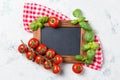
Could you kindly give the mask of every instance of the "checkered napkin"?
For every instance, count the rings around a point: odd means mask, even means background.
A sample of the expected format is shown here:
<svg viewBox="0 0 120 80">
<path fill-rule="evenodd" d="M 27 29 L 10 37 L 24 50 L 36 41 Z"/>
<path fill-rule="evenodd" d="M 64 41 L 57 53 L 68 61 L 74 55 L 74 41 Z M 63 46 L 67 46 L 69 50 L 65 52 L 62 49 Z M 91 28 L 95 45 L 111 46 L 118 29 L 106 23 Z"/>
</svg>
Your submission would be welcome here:
<svg viewBox="0 0 120 80">
<path fill-rule="evenodd" d="M 30 23 L 34 20 L 38 18 L 40 16 L 53 16 L 58 17 L 59 20 L 68 20 L 69 18 L 63 14 L 60 13 L 53 10 L 49 8 L 48 7 L 33 3 L 25 3 L 24 8 L 23 15 L 23 19 L 24 29 L 29 32 L 32 32 L 29 28 Z"/>
<path fill-rule="evenodd" d="M 24 8 L 23 15 L 23 19 L 24 29 L 29 32 L 32 32 L 29 28 L 30 23 L 34 20 L 38 18 L 40 16 L 53 16 L 58 17 L 59 20 L 69 20 L 69 18 L 65 15 L 55 11 L 45 6 L 39 5 L 41 4 L 31 3 L 25 3 Z M 103 59 L 101 47 L 100 42 L 97 36 L 95 36 L 95 42 L 97 42 L 100 46 L 100 48 L 96 51 L 96 55 L 92 65 L 89 65 L 89 66 L 85 64 L 83 65 L 86 66 L 92 69 L 99 70 L 101 67 Z"/>
</svg>

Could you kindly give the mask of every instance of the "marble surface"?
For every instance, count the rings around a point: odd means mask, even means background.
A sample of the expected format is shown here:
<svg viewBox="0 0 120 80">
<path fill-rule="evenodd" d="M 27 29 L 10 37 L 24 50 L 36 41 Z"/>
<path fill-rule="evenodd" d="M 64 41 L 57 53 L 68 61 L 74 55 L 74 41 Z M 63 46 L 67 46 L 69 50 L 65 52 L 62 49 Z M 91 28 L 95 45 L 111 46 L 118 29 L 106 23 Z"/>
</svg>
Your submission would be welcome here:
<svg viewBox="0 0 120 80">
<path fill-rule="evenodd" d="M 120 41 L 120 9 L 119 0 L 19 0 L 21 1 L 15 0 L 0 0 L 0 79 L 3 80 L 119 80 L 120 70 L 119 71 L 120 65 L 120 47 L 119 49 Z M 54 74 L 50 71 L 46 70 L 41 66 L 36 65 L 32 62 L 27 60 L 25 57 L 18 53 L 17 48 L 20 43 L 21 38 L 24 42 L 27 42 L 32 36 L 32 34 L 27 32 L 23 30 L 22 14 L 23 6 L 25 2 L 35 2 L 49 7 L 65 14 L 71 18 L 72 20 L 73 18 L 71 12 L 76 8 L 80 8 L 83 12 L 86 17 L 90 22 L 90 23 L 100 39 L 103 47 L 104 63 L 101 70 L 99 71 L 94 70 L 84 67 L 84 69 L 85 69 L 83 74 L 78 74 L 78 75 L 72 72 L 71 68 L 72 64 L 63 64 L 62 67 L 62 74 L 56 75 Z"/>
</svg>

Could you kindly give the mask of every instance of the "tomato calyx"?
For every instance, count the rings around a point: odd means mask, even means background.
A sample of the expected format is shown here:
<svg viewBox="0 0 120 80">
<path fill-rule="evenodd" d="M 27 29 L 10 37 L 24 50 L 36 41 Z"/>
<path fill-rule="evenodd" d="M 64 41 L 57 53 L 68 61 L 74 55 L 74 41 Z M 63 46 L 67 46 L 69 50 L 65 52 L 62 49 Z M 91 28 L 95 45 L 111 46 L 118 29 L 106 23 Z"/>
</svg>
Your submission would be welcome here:
<svg viewBox="0 0 120 80">
<path fill-rule="evenodd" d="M 32 47 L 35 43 L 34 41 L 31 41 L 31 42 Z"/>
<path fill-rule="evenodd" d="M 53 57 L 53 62 L 58 65 L 59 63 L 60 65 L 63 61 L 63 60 L 62 56 L 57 54 L 58 55 L 55 55 L 54 59 Z"/>
<path fill-rule="evenodd" d="M 79 66 L 76 68 L 80 70 L 82 68 Z"/>
<path fill-rule="evenodd" d="M 48 56 L 51 57 L 52 57 L 52 55 L 49 51 L 48 53 Z"/>
<path fill-rule="evenodd" d="M 41 49 L 41 52 L 45 52 L 45 49 Z"/>
<path fill-rule="evenodd" d="M 54 23 L 55 21 L 55 19 L 53 19 L 52 18 L 51 23 Z"/>
<path fill-rule="evenodd" d="M 26 52 L 24 50 L 20 50 L 21 54 L 22 53 Z"/>
<path fill-rule="evenodd" d="M 29 55 L 29 59 L 33 60 L 33 56 L 31 55 L 30 57 Z"/>
<path fill-rule="evenodd" d="M 54 57 L 52 60 L 56 60 L 58 59 Z"/>
</svg>

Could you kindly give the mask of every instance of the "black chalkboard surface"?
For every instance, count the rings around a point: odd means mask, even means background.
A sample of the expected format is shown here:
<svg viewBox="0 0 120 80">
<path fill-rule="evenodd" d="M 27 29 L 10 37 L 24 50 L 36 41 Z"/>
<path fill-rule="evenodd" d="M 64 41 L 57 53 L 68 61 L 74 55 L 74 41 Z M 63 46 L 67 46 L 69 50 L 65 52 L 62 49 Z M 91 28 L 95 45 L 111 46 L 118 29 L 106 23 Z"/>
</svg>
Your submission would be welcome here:
<svg viewBox="0 0 120 80">
<path fill-rule="evenodd" d="M 33 37 L 39 40 L 41 44 L 42 43 L 46 44 L 48 48 L 52 48 L 57 52 L 55 53 L 61 54 L 63 58 L 63 62 L 72 63 L 77 62 L 81 62 L 76 60 L 75 61 L 74 55 L 80 55 L 84 56 L 86 54 L 83 50 L 82 52 L 81 46 L 85 44 L 83 36 L 85 35 L 85 31 L 81 28 L 80 29 L 80 25 L 78 24 L 75 25 L 71 24 L 71 20 L 60 20 L 60 24 L 59 24 L 58 28 L 54 28 L 56 29 L 49 27 L 48 23 L 46 23 L 44 24 L 44 28 L 37 28 L 39 29 L 33 32 Z"/>
<path fill-rule="evenodd" d="M 41 42 L 47 45 L 48 48 L 53 48 L 56 52 L 57 53 L 63 55 L 71 55 L 71 56 L 80 54 L 80 34 L 81 28 L 59 28 L 55 29 L 48 27 L 44 28 L 43 28 L 41 32 Z"/>
</svg>

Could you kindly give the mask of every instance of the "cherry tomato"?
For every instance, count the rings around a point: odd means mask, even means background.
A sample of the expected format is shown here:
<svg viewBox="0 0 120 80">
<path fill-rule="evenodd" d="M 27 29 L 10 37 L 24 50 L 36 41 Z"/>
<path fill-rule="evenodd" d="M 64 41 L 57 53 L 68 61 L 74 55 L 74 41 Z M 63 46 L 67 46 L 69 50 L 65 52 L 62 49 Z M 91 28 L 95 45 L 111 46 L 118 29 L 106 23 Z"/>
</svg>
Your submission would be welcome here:
<svg viewBox="0 0 120 80">
<path fill-rule="evenodd" d="M 32 51 L 28 51 L 26 54 L 26 58 L 29 60 L 34 60 L 36 56 L 36 54 Z"/>
<path fill-rule="evenodd" d="M 59 65 L 54 64 L 52 70 L 52 72 L 56 74 L 60 72 L 61 70 Z"/>
<path fill-rule="evenodd" d="M 58 65 L 59 64 L 61 64 L 63 60 L 61 55 L 55 55 L 54 59 L 53 57 L 53 62 Z"/>
<path fill-rule="evenodd" d="M 45 44 L 40 44 L 36 49 L 36 51 L 40 54 L 45 54 L 45 53 L 47 50 L 47 48 Z"/>
<path fill-rule="evenodd" d="M 52 65 L 51 61 L 47 60 L 44 62 L 44 68 L 47 69 L 51 69 Z"/>
<path fill-rule="evenodd" d="M 45 61 L 45 59 L 41 56 L 36 56 L 35 61 L 37 64 L 43 64 Z"/>
<path fill-rule="evenodd" d="M 53 58 L 55 55 L 55 51 L 52 49 L 48 49 L 46 53 L 46 57 L 49 59 Z"/>
<path fill-rule="evenodd" d="M 83 70 L 83 68 L 81 64 L 79 63 L 74 63 L 72 67 L 73 72 L 74 72 L 78 74 L 82 72 Z"/>
<path fill-rule="evenodd" d="M 39 43 L 38 39 L 34 38 L 31 38 L 28 42 L 28 46 L 32 48 L 36 48 L 39 44 Z"/>
<path fill-rule="evenodd" d="M 50 17 L 48 21 L 48 25 L 53 28 L 55 28 L 59 25 L 59 21 L 57 17 Z"/>
<path fill-rule="evenodd" d="M 28 51 L 28 49 L 24 44 L 20 44 L 18 47 L 18 51 L 21 53 L 24 53 Z"/>
</svg>

